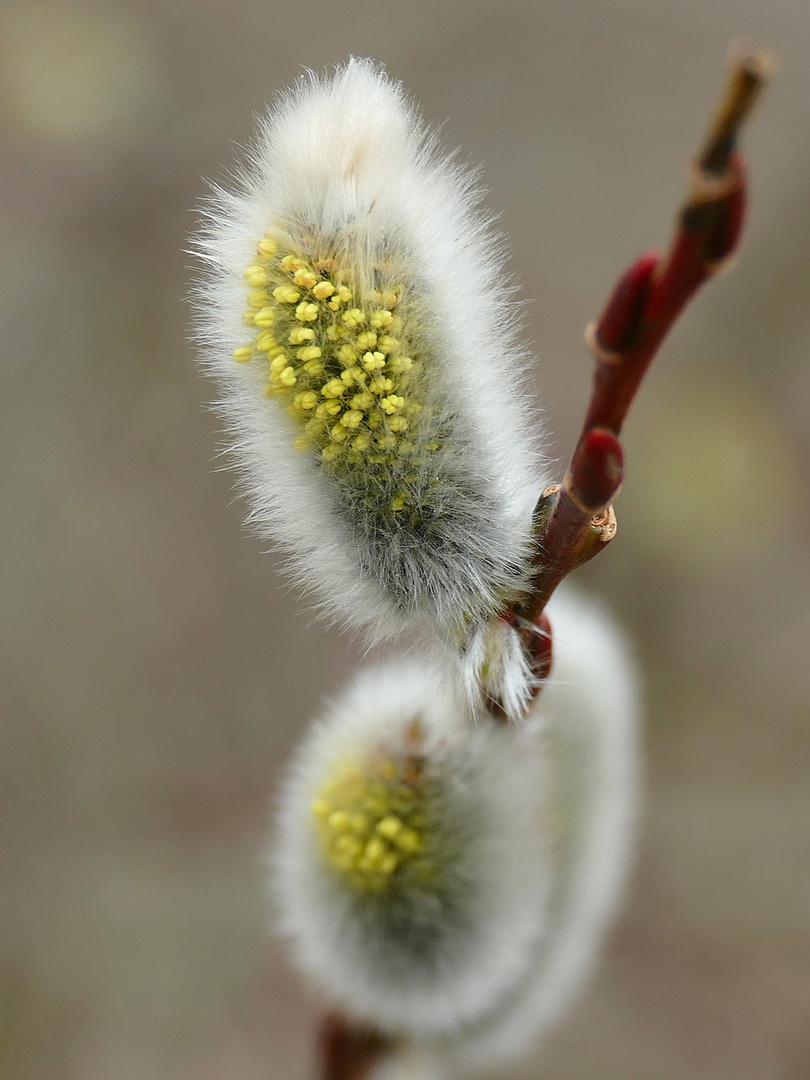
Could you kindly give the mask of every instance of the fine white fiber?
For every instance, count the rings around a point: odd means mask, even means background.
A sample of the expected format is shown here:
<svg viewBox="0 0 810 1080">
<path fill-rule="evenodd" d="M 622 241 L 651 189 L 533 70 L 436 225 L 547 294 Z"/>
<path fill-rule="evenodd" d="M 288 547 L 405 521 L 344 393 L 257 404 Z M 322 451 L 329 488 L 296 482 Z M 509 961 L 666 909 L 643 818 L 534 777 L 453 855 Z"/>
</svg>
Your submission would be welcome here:
<svg viewBox="0 0 810 1080">
<path fill-rule="evenodd" d="M 624 636 L 612 616 L 597 602 L 565 587 L 551 599 L 548 610 L 553 630 L 554 660 L 551 677 L 530 714 L 530 722 L 542 725 L 547 737 L 549 794 L 557 821 L 551 866 L 552 881 L 544 933 L 536 939 L 529 967 L 489 1014 L 441 1043 L 441 1052 L 453 1063 L 453 1075 L 465 1077 L 479 1069 L 497 1067 L 525 1054 L 546 1034 L 583 986 L 594 967 L 620 901 L 633 852 L 639 781 L 639 676 Z"/>
<path fill-rule="evenodd" d="M 205 266 L 194 299 L 205 367 L 216 379 L 231 455 L 250 503 L 250 522 L 285 549 L 294 579 L 332 620 L 381 637 L 418 624 L 463 648 L 478 628 L 522 593 L 530 569 L 532 508 L 547 480 L 530 430 L 537 426 L 522 383 L 526 357 L 519 342 L 520 318 L 504 268 L 503 245 L 480 210 L 475 177 L 443 153 L 405 92 L 372 61 L 353 59 L 326 77 L 307 73 L 269 111 L 231 190 L 218 189 L 208 203 L 196 248 Z"/>
<path fill-rule="evenodd" d="M 451 1075 L 442 1059 L 441 1055 L 406 1044 L 389 1052 L 373 1067 L 368 1080 L 451 1080 Z"/>
<path fill-rule="evenodd" d="M 473 724 L 465 704 L 428 660 L 413 659 L 367 670 L 332 704 L 302 745 L 282 795 L 272 875 L 282 928 L 293 942 L 295 958 L 336 1005 L 353 1018 L 373 1023 L 391 1034 L 426 1036 L 452 1032 L 484 1015 L 516 984 L 524 980 L 546 926 L 546 902 L 550 887 L 545 735 L 538 725 Z"/>
</svg>

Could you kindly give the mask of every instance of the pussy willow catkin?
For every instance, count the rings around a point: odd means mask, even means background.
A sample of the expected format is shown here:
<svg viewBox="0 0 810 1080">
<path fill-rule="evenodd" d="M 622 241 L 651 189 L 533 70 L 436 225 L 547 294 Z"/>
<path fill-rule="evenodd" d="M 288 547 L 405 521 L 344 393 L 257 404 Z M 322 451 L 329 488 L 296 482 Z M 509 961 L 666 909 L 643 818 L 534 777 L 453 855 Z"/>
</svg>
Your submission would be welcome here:
<svg viewBox="0 0 810 1080">
<path fill-rule="evenodd" d="M 525 973 L 546 920 L 549 794 L 543 735 L 530 725 L 498 729 L 492 723 L 473 726 L 464 701 L 445 683 L 439 670 L 426 657 L 386 664 L 363 674 L 330 706 L 302 746 L 282 796 L 279 845 L 273 863 L 275 889 L 285 930 L 293 941 L 297 958 L 329 995 L 352 1015 L 380 1025 L 389 1032 L 441 1034 L 477 1019 Z"/>
<path fill-rule="evenodd" d="M 283 791 L 271 870 L 280 920 L 299 963 L 341 1010 L 452 1064 L 460 1076 L 523 1054 L 559 1015 L 588 975 L 618 901 L 631 847 L 636 790 L 636 675 L 619 631 L 604 611 L 564 589 L 549 605 L 559 641 L 556 673 L 523 726 L 473 722 L 465 703 L 426 659 L 393 663 L 365 672 L 329 707 L 301 747 Z"/>
<path fill-rule="evenodd" d="M 440 152 L 403 90 L 371 62 L 352 60 L 330 77 L 305 76 L 269 113 L 233 191 L 218 191 L 207 207 L 207 223 L 197 246 L 207 266 L 195 298 L 207 365 L 218 381 L 233 461 L 241 471 L 255 526 L 284 545 L 295 579 L 339 622 L 385 634 L 416 623 L 429 625 L 445 639 L 465 645 L 491 616 L 519 594 L 527 579 L 532 507 L 544 482 L 527 428 L 529 419 L 520 383 L 524 357 L 516 338 L 520 320 L 510 299 L 500 243 L 476 209 L 478 197 L 468 174 Z"/>
</svg>

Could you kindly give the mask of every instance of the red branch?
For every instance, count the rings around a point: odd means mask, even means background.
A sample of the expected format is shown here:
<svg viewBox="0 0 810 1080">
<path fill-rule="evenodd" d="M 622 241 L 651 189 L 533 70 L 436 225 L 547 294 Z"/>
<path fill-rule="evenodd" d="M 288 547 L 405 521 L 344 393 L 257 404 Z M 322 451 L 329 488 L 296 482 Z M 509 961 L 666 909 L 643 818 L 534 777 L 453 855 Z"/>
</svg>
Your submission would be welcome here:
<svg viewBox="0 0 810 1080">
<path fill-rule="evenodd" d="M 552 593 L 567 574 L 602 550 L 617 532 L 611 505 L 623 480 L 623 456 L 619 435 L 631 404 L 645 374 L 672 325 L 698 288 L 731 259 L 740 239 L 746 203 L 746 183 L 743 157 L 736 148 L 737 135 L 765 82 L 771 66 L 770 56 L 762 51 L 747 51 L 732 58 L 725 92 L 711 124 L 706 141 L 689 171 L 690 193 L 680 213 L 675 237 L 665 259 L 656 252 L 644 253 L 620 278 L 600 317 L 585 332 L 596 361 L 592 393 L 581 434 L 562 485 L 545 490 L 536 508 L 537 566 L 530 597 L 514 614 L 523 628 L 524 645 L 540 680 L 549 671 L 551 642 L 544 609 Z"/>
<path fill-rule="evenodd" d="M 351 1023 L 338 1013 L 329 1013 L 321 1021 L 318 1036 L 319 1068 L 319 1080 L 366 1080 L 375 1064 L 391 1047 L 391 1041 L 375 1030 Z"/>
</svg>

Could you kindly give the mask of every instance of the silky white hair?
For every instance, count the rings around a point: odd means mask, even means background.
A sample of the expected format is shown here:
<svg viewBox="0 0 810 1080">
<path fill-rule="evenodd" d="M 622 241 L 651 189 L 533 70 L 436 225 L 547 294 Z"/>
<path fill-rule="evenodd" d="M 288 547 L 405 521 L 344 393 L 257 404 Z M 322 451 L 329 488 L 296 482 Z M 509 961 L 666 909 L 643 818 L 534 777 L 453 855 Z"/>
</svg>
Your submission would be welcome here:
<svg viewBox="0 0 810 1080">
<path fill-rule="evenodd" d="M 371 61 L 353 59 L 327 76 L 305 73 L 262 119 L 256 140 L 231 189 L 217 189 L 204 210 L 205 224 L 195 246 L 205 268 L 194 297 L 204 367 L 219 383 L 218 408 L 227 428 L 230 454 L 250 503 L 250 523 L 286 550 L 290 572 L 328 618 L 379 637 L 416 624 L 427 624 L 445 640 L 464 641 L 524 588 L 530 568 L 532 508 L 546 481 L 530 428 L 538 429 L 521 382 L 527 356 L 518 341 L 520 319 L 503 266 L 503 244 L 479 209 L 480 193 L 470 172 L 442 153 L 403 89 Z M 329 476 L 313 454 L 292 449 L 298 429 L 279 401 L 265 398 L 257 363 L 236 364 L 231 355 L 244 343 L 245 269 L 255 261 L 257 242 L 276 225 L 289 235 L 337 244 L 358 279 L 370 280 L 381 252 L 405 282 L 408 315 L 402 317 L 423 354 L 423 380 L 428 402 L 420 417 L 421 445 L 432 449 L 396 474 L 417 507 L 411 515 L 387 513 L 391 482 L 384 469 L 362 477 L 363 465 L 356 466 L 350 484 Z"/>
<path fill-rule="evenodd" d="M 639 675 L 626 639 L 612 616 L 600 603 L 566 586 L 551 599 L 548 610 L 553 630 L 554 656 L 552 674 L 530 714 L 531 721 L 545 728 L 549 747 L 549 777 L 562 818 L 562 827 L 552 858 L 552 881 L 544 933 L 535 941 L 529 966 L 487 1016 L 446 1040 L 422 1048 L 425 1054 L 432 1050 L 455 1075 L 465 1077 L 479 1069 L 502 1065 L 527 1053 L 557 1021 L 590 976 L 621 899 L 633 854 L 639 790 Z"/>
<path fill-rule="evenodd" d="M 407 1044 L 403 1046 L 397 1046 L 385 1054 L 372 1068 L 368 1080 L 451 1080 L 451 1074 L 442 1056 L 433 1050 Z"/>
<path fill-rule="evenodd" d="M 504 726 L 473 724 L 464 703 L 427 660 L 411 660 L 366 670 L 328 708 L 299 751 L 281 797 L 272 878 L 282 929 L 294 944 L 294 956 L 332 1001 L 352 1015 L 397 1035 L 452 1033 L 487 1012 L 527 971 L 536 941 L 544 933 L 549 879 L 544 736 L 538 725 Z M 435 793 L 434 808 L 441 817 L 441 834 L 434 851 L 435 874 L 427 886 L 397 894 L 361 895 L 334 870 L 320 848 L 311 806 L 327 780 L 346 763 L 360 762 L 376 754 L 407 755 L 408 731 L 416 720 L 421 728 L 426 772 Z"/>
<path fill-rule="evenodd" d="M 367 671 L 354 682 L 305 741 L 283 793 L 273 874 L 283 928 L 293 941 L 299 962 L 349 1015 L 377 1024 L 385 1031 L 410 1036 L 415 1057 L 462 1074 L 524 1054 L 558 1018 L 590 973 L 619 901 L 632 852 L 638 783 L 638 679 L 622 634 L 604 608 L 566 588 L 548 606 L 556 642 L 553 674 L 524 726 L 471 721 L 465 705 L 429 663 L 399 663 Z M 453 878 L 453 903 L 436 910 L 431 954 L 408 956 L 408 943 L 379 906 L 370 919 L 333 873 L 317 844 L 310 805 L 335 765 L 396 744 L 417 715 L 425 727 L 427 750 L 448 785 L 443 811 L 453 820 L 457 844 L 466 850 L 464 870 Z"/>
</svg>

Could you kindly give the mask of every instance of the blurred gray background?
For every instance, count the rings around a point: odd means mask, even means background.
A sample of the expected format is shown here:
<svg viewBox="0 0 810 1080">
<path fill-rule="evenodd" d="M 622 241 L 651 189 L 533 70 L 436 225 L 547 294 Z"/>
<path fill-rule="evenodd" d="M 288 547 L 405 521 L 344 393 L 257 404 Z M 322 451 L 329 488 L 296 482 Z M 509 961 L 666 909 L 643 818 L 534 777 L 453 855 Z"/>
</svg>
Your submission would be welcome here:
<svg viewBox="0 0 810 1080">
<path fill-rule="evenodd" d="M 280 581 L 274 559 L 243 528 L 228 476 L 216 470 L 219 436 L 187 341 L 190 258 L 183 253 L 206 177 L 221 178 L 265 102 L 304 65 L 319 68 L 354 54 L 376 56 L 413 91 L 450 146 L 484 166 L 489 202 L 510 237 L 537 355 L 537 388 L 561 460 L 572 445 L 591 377 L 581 329 L 600 307 L 617 272 L 644 247 L 665 243 L 682 189 L 681 163 L 701 137 L 730 40 L 742 35 L 772 42 L 784 68 L 745 139 L 753 170 L 753 207 L 737 270 L 713 283 L 686 314 L 649 378 L 627 428 L 628 474 L 616 543 L 580 577 L 611 600 L 634 634 L 647 676 L 646 791 L 639 858 L 627 904 L 595 981 L 535 1060 L 509 1075 L 553 1080 L 805 1080 L 810 1074 L 810 232 L 810 7 L 805 0 L 432 0 L 285 3 L 260 0 L 5 0 L 0 7 L 0 229 L 3 357 L 0 361 L 0 1075 L 18 1080 L 304 1080 L 310 1068 L 314 1003 L 267 933 L 261 861 L 276 779 L 307 719 L 359 660 L 350 641 L 314 626 Z"/>
</svg>

